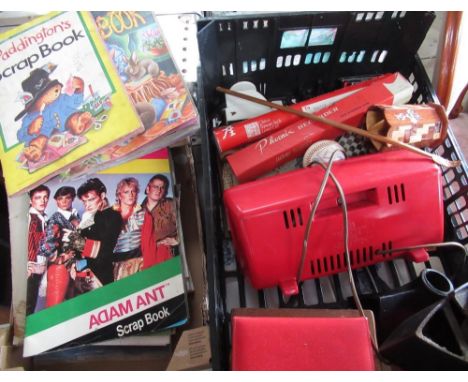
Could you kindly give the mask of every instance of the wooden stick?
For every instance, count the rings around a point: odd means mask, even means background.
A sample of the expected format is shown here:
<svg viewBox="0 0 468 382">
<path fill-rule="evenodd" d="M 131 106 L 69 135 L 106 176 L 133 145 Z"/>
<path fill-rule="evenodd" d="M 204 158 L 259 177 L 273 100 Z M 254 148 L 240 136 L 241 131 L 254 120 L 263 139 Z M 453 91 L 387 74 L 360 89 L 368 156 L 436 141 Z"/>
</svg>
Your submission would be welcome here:
<svg viewBox="0 0 468 382">
<path fill-rule="evenodd" d="M 366 130 L 360 129 L 350 125 L 328 119 L 312 114 L 304 112 L 290 107 L 277 104 L 254 97 L 228 89 L 218 86 L 216 90 L 223 93 L 240 98 L 275 109 L 294 114 L 307 119 L 326 124 L 344 131 L 349 132 L 384 143 L 401 147 L 432 159 L 436 163 L 445 167 L 456 167 L 460 164 L 460 160 L 454 161 L 448 160 L 437 155 L 429 153 L 414 146 L 383 136 L 372 133 Z"/>
<path fill-rule="evenodd" d="M 450 119 L 454 119 L 458 118 L 459 114 L 463 112 L 463 102 L 466 95 L 468 91 L 468 85 L 467 83 L 457 99 L 452 109 L 449 114 L 448 118 Z"/>
</svg>

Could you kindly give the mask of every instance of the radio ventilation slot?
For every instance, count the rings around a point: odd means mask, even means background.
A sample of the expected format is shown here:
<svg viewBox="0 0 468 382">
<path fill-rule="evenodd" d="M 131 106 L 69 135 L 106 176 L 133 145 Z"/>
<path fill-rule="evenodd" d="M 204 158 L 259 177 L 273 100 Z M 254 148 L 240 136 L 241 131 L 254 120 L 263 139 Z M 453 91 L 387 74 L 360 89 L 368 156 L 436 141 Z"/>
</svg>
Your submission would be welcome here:
<svg viewBox="0 0 468 382">
<path fill-rule="evenodd" d="M 283 211 L 283 216 L 284 222 L 286 229 L 300 227 L 298 226 L 303 226 L 303 221 L 302 212 L 300 208 L 296 208 L 298 209 L 291 209 L 288 211 Z"/>
<path fill-rule="evenodd" d="M 290 210 L 290 215 L 293 228 L 294 227 L 296 227 L 296 223 L 295 214 L 293 209 Z"/>
<path fill-rule="evenodd" d="M 392 250 L 393 246 L 393 245 L 392 241 L 388 241 L 387 243 L 382 243 L 381 247 L 381 251 L 383 251 Z M 391 253 L 381 253 L 382 257 L 384 258 L 391 255 Z M 380 254 L 379 251 L 376 251 L 378 256 Z"/>
<path fill-rule="evenodd" d="M 403 183 L 399 185 L 387 186 L 387 191 L 388 201 L 390 205 L 395 204 L 396 204 L 407 201 L 406 200 L 405 187 Z"/>
<path fill-rule="evenodd" d="M 288 215 L 286 211 L 283 211 L 284 222 L 285 224 L 286 229 L 289 229 L 289 222 Z"/>
<path fill-rule="evenodd" d="M 335 255 L 331 255 L 322 259 L 311 260 L 310 264 L 311 268 L 311 273 L 320 275 L 323 271 L 325 273 L 338 271 L 339 272 L 346 270 L 347 262 L 346 253 L 344 252 Z M 374 258 L 374 251 L 372 246 L 351 250 L 349 251 L 352 268 L 371 262 Z M 392 241 L 382 244 L 382 249 L 392 248 Z"/>
<path fill-rule="evenodd" d="M 312 275 L 321 275 L 329 272 L 333 273 L 336 271 L 341 272 L 346 270 L 347 262 L 346 253 L 344 252 L 340 254 L 332 255 L 327 257 L 314 259 L 310 261 L 310 269 Z M 375 251 L 372 246 L 367 247 L 363 247 L 359 249 L 349 250 L 350 258 L 352 267 L 357 267 L 373 262 L 375 255 L 380 255 L 379 250 L 385 251 L 393 248 L 392 240 L 387 242 L 383 242 L 380 249 Z M 391 254 L 381 254 L 384 258 Z"/>
<path fill-rule="evenodd" d="M 332 256 L 329 257 L 330 263 L 330 270 L 333 272 L 335 270 L 334 257 Z"/>
</svg>

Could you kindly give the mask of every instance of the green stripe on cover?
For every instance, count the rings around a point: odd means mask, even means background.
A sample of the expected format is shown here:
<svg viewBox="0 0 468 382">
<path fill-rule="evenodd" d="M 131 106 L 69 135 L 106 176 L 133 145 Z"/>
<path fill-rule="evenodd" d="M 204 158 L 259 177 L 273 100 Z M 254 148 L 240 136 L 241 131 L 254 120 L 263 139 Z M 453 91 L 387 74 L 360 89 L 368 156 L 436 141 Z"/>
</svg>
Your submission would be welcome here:
<svg viewBox="0 0 468 382">
<path fill-rule="evenodd" d="M 124 298 L 129 295 L 156 284 L 181 273 L 180 257 L 176 257 L 162 263 L 97 289 L 73 298 L 64 302 L 31 315 L 27 316 L 26 323 L 26 330 L 25 337 L 29 336 L 73 318 L 86 313 L 117 300 Z"/>
</svg>

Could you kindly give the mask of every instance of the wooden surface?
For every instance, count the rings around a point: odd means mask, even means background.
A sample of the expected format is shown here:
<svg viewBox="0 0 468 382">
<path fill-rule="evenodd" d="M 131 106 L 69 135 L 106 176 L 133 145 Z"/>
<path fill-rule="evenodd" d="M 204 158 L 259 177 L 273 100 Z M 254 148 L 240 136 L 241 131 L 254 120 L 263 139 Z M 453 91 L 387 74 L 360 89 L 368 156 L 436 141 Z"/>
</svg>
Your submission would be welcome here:
<svg viewBox="0 0 468 382">
<path fill-rule="evenodd" d="M 447 108 L 450 98 L 452 88 L 458 49 L 459 33 L 462 16 L 462 11 L 449 11 L 446 18 L 445 31 L 439 69 L 437 77 L 437 94 L 442 105 Z"/>
</svg>

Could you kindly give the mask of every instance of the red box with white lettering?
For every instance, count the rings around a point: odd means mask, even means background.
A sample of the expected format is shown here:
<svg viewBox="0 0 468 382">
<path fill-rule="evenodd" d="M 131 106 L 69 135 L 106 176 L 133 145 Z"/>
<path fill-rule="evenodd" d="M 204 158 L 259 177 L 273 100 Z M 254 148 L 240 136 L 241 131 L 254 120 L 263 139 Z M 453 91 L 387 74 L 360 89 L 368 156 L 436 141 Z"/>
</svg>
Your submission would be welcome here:
<svg viewBox="0 0 468 382">
<path fill-rule="evenodd" d="M 247 146 L 232 154 L 227 156 L 227 160 L 239 183 L 253 180 L 266 173 L 304 154 L 308 147 L 315 142 L 324 139 L 334 139 L 343 134 L 342 130 L 330 126 L 323 123 L 302 119 Z M 358 127 L 370 106 L 377 104 L 404 104 L 409 101 L 413 92 L 413 86 L 398 72 L 390 76 L 386 76 L 355 93 L 337 102 L 314 113 L 314 114 L 328 119 Z"/>
<path fill-rule="evenodd" d="M 227 151 L 257 140 L 273 132 L 283 128 L 293 123 L 304 119 L 296 115 L 282 111 L 277 110 L 243 121 L 234 123 L 227 126 L 217 128 L 213 132 L 216 144 L 220 153 L 223 153 Z M 310 113 L 313 113 L 355 93 L 357 91 L 366 87 L 375 82 L 380 82 L 384 81 L 388 78 L 393 78 L 394 74 L 387 74 L 333 91 L 298 103 L 291 106 L 294 109 Z"/>
</svg>

